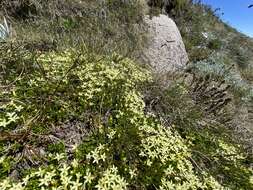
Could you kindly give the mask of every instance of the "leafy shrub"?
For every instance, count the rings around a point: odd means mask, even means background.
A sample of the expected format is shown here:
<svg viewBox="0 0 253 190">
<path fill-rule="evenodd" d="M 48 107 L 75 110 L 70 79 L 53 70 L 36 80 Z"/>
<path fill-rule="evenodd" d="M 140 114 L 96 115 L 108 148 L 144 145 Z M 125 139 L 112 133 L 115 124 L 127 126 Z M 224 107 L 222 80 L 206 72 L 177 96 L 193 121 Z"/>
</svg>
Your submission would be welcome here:
<svg viewBox="0 0 253 190">
<path fill-rule="evenodd" d="M 40 3 L 38 0 L 37 2 L 32 0 L 25 0 L 23 1 L 1 1 L 1 6 L 4 10 L 4 11 L 8 12 L 9 15 L 14 17 L 18 19 L 25 19 L 29 18 L 29 16 L 35 15 L 37 12 L 40 5 Z"/>
<path fill-rule="evenodd" d="M 148 0 L 148 5 L 152 8 L 157 8 L 161 10 L 164 9 L 166 13 L 170 14 L 174 11 L 179 12 L 186 7 L 187 3 L 188 3 L 187 0 Z"/>
<path fill-rule="evenodd" d="M 210 41 L 209 40 L 207 47 L 210 49 L 215 50 L 219 50 L 221 48 L 222 44 L 222 42 L 218 39 L 214 39 Z"/>
</svg>

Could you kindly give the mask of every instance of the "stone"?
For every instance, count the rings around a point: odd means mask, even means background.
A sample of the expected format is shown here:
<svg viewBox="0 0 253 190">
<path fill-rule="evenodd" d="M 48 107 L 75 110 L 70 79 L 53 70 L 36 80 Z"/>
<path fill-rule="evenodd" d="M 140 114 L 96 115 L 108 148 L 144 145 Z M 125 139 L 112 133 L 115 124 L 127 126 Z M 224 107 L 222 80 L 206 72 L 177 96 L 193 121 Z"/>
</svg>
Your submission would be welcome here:
<svg viewBox="0 0 253 190">
<path fill-rule="evenodd" d="M 150 18 L 148 16 L 144 19 L 148 26 L 148 31 L 150 36 L 149 38 L 150 40 L 146 48 L 144 48 L 143 56 L 142 58 L 145 63 L 149 64 L 154 72 L 161 75 L 167 75 L 165 74 L 181 71 L 183 70 L 189 60 L 181 35 L 174 21 L 166 15 L 161 15 Z"/>
</svg>

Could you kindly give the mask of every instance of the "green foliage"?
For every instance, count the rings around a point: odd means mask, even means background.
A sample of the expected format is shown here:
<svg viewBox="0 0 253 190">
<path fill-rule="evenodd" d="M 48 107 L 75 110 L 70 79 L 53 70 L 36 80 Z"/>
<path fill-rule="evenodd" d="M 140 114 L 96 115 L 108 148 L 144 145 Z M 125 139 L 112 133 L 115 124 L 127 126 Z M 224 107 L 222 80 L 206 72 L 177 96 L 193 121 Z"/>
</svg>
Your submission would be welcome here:
<svg viewBox="0 0 253 190">
<path fill-rule="evenodd" d="M 171 14 L 172 11 L 176 11 L 177 13 L 184 9 L 187 6 L 188 2 L 187 0 L 148 0 L 148 5 L 152 8 L 156 8 L 163 9 L 169 14 Z"/>
<path fill-rule="evenodd" d="M 2 178 L 6 176 L 10 171 L 11 167 L 11 163 L 10 159 L 12 158 L 1 157 L 0 162 L 0 166 L 1 170 L 0 171 L 0 178 Z"/>
<path fill-rule="evenodd" d="M 205 60 L 214 57 L 218 54 L 218 57 L 223 57 L 226 61 L 215 60 L 216 64 L 212 64 L 212 67 L 217 67 L 216 70 L 221 69 L 221 73 L 225 74 L 226 82 L 237 88 L 233 88 L 237 98 L 248 97 L 252 95 L 251 85 L 252 81 L 252 76 L 250 73 L 252 66 L 251 67 L 252 58 L 252 40 L 248 37 L 238 32 L 227 24 L 222 22 L 216 10 L 212 10 L 212 7 L 204 4 L 200 2 L 192 2 L 188 4 L 187 8 L 185 8 L 183 14 L 178 13 L 175 17 L 175 20 L 181 32 L 189 57 L 190 61 L 195 62 L 201 61 L 206 62 Z M 224 73 L 224 68 L 220 68 L 225 66 L 226 70 L 231 70 L 228 68 L 235 67 L 230 71 Z M 204 70 L 210 69 L 210 66 L 206 65 L 201 68 L 208 67 Z M 252 98 L 245 98 L 248 100 Z"/>
<path fill-rule="evenodd" d="M 206 172 L 212 176 L 216 180 L 229 189 L 252 189 L 252 184 L 250 181 L 252 174 L 252 170 L 249 163 L 252 162 L 251 152 L 246 152 L 243 146 L 245 139 L 241 139 L 235 132 L 233 128 L 234 125 L 231 121 L 234 115 L 233 108 L 231 108 L 231 102 L 228 104 L 216 104 L 224 106 L 220 109 L 215 103 L 222 103 L 218 98 L 222 98 L 226 99 L 228 97 L 218 95 L 222 92 L 226 95 L 228 95 L 229 88 L 226 88 L 226 84 L 218 79 L 216 75 L 209 74 L 204 71 L 202 74 L 195 72 L 193 76 L 185 78 L 181 83 L 174 82 L 166 89 L 159 87 L 159 84 L 152 84 L 147 87 L 146 108 L 151 112 L 160 118 L 161 122 L 166 125 L 174 125 L 174 127 L 183 138 L 188 140 L 188 144 L 191 151 L 191 161 L 197 171 L 202 172 Z M 205 108 L 210 104 L 215 104 L 211 107 L 216 109 L 214 113 Z M 215 94 L 209 97 L 210 92 Z M 202 79 L 198 80 L 202 75 Z"/>
<path fill-rule="evenodd" d="M 251 60 L 252 45 L 252 41 L 248 37 L 241 35 L 236 35 L 229 40 L 228 41 L 226 45 L 227 46 L 226 48 L 228 52 L 228 53 L 226 56 L 230 58 L 232 63 L 236 65 L 240 74 L 243 75 L 251 67 L 251 63 L 252 59 Z"/>
<path fill-rule="evenodd" d="M 65 144 L 62 142 L 54 144 L 49 144 L 47 150 L 48 152 L 53 153 L 64 153 L 65 151 Z"/>
<path fill-rule="evenodd" d="M 210 41 L 209 40 L 207 47 L 210 49 L 215 50 L 219 50 L 221 48 L 222 44 L 222 42 L 218 39 L 214 39 Z"/>
<path fill-rule="evenodd" d="M 31 104 L 24 103 L 20 115 L 23 121 L 16 120 L 11 127 L 3 128 L 10 133 L 16 127 L 21 126 L 25 129 L 24 121 L 37 114 L 36 110 L 40 110 L 40 118 L 44 120 L 39 120 L 29 125 L 43 125 L 55 124 L 59 121 L 69 120 L 70 115 L 82 121 L 81 112 L 92 113 L 91 118 L 84 118 L 89 121 L 93 132 L 78 146 L 73 149 L 74 157 L 65 153 L 63 143 L 48 146 L 49 152 L 45 158 L 48 164 L 40 167 L 39 171 L 30 170 L 19 183 L 13 182 L 8 178 L 2 179 L 1 184 L 1 189 L 28 189 L 61 187 L 67 189 L 71 188 L 102 189 L 150 188 L 171 189 L 177 188 L 190 189 L 222 189 L 221 185 L 206 172 L 197 172 L 191 161 L 192 154 L 190 147 L 191 142 L 183 138 L 175 129 L 162 126 L 158 120 L 150 113 L 145 113 L 145 104 L 139 86 L 151 80 L 150 74 L 136 65 L 131 60 L 115 55 L 108 57 L 97 56 L 86 54 L 79 54 L 75 51 L 66 51 L 62 53 L 49 53 L 38 56 L 37 61 L 44 69 L 45 80 L 38 72 L 28 73 L 15 82 L 15 93 L 7 94 L 10 100 L 18 97 L 20 102 L 27 101 Z M 43 96 L 50 97 L 49 103 L 42 105 L 36 101 Z M 2 159 L 8 159 L 12 155 L 8 151 Z M 6 143 L 17 140 L 7 138 L 2 142 Z M 31 134 L 28 139 L 31 138 L 36 142 L 36 137 Z M 180 92 L 187 93 L 183 87 Z M 27 173 L 24 167 L 21 173 Z M 25 142 L 26 147 L 29 143 L 30 140 Z M 13 166 L 7 170 L 14 170 Z M 36 146 L 36 143 L 28 146 Z M 10 77 L 6 74 L 6 78 Z"/>
<path fill-rule="evenodd" d="M 169 1 L 153 1 L 159 9 L 164 7 L 169 14 L 175 17 L 181 29 L 191 60 L 199 61 L 190 65 L 193 76 L 193 80 L 175 81 L 166 88 L 155 82 L 151 73 L 137 65 L 130 59 L 124 56 L 137 57 L 139 49 L 145 44 L 145 26 L 142 21 L 146 10 L 145 1 L 120 1 L 116 0 L 96 1 L 87 0 L 79 1 L 43 1 L 29 0 L 13 2 L 3 0 L 0 4 L 13 22 L 17 35 L 13 37 L 14 43 L 8 42 L 0 45 L 0 188 L 4 190 L 37 189 L 174 189 L 251 189 L 253 184 L 252 178 L 253 172 L 251 167 L 252 157 L 234 136 L 231 121 L 233 111 L 230 102 L 224 103 L 219 101 L 226 99 L 231 89 L 236 100 L 243 98 L 245 102 L 252 100 L 252 90 L 228 64 L 214 58 L 206 59 L 217 50 L 224 54 L 223 49 L 227 47 L 227 43 L 220 39 L 222 32 L 208 32 L 208 26 L 204 31 L 201 25 L 205 27 L 209 25 L 216 29 L 226 27 L 221 24 L 214 25 L 218 19 L 209 8 L 185 0 Z M 246 52 L 236 47 L 234 51 L 240 51 L 242 57 Z M 233 38 L 241 44 L 246 40 Z M 15 40 L 25 40 L 20 44 Z M 249 44 L 247 51 L 251 49 Z M 246 69 L 249 63 L 245 63 Z"/>
<path fill-rule="evenodd" d="M 188 66 L 195 71 L 194 72 L 202 74 L 202 76 L 208 74 L 212 75 L 215 78 L 220 81 L 221 81 L 225 80 L 226 84 L 227 84 L 231 85 L 231 89 L 235 97 L 236 98 L 240 99 L 243 101 L 249 102 L 253 99 L 252 92 L 252 88 L 247 82 L 243 81 L 236 71 L 230 66 L 225 64 L 224 61 L 224 57 L 218 55 L 214 55 L 208 59 L 207 60 L 198 62 Z"/>
</svg>

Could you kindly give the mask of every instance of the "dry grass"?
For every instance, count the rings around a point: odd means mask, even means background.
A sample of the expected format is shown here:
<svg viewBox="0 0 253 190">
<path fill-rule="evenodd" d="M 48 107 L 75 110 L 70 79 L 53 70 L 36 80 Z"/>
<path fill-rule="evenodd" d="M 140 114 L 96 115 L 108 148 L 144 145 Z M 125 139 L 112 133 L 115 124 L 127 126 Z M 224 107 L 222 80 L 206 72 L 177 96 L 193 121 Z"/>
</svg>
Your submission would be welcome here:
<svg viewBox="0 0 253 190">
<path fill-rule="evenodd" d="M 143 22 L 143 17 L 147 8 L 143 0 L 135 0 L 129 3 L 124 3 L 116 0 L 103 2 L 96 0 L 92 1 L 88 0 L 77 1 L 61 0 L 44 1 L 36 0 L 26 0 L 12 1 L 2 0 L 0 4 L 3 8 L 0 12 L 0 15 L 6 16 L 12 27 L 12 36 L 11 40 L 26 43 L 31 47 L 33 43 L 35 50 L 37 45 L 42 43 L 46 45 L 53 44 L 55 49 L 65 49 L 71 47 L 84 47 L 99 54 L 108 54 L 115 52 L 132 57 L 138 57 L 138 52 L 145 45 L 146 39 L 145 37 L 146 33 L 145 25 Z"/>
</svg>

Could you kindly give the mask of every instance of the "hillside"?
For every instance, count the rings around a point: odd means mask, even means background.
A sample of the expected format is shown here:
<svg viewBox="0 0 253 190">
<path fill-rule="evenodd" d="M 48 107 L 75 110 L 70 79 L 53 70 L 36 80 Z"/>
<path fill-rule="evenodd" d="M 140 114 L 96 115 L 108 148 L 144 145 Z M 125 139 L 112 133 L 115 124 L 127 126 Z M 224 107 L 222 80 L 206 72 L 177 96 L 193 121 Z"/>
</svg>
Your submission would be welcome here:
<svg viewBox="0 0 253 190">
<path fill-rule="evenodd" d="M 237 31 L 221 21 L 218 16 L 209 6 L 189 0 L 134 0 L 130 1 L 114 0 L 44 0 L 1 0 L 0 5 L 0 61 L 0 190 L 26 190 L 43 189 L 80 190 L 89 189 L 110 190 L 139 189 L 184 190 L 253 189 L 253 125 L 253 40 Z M 152 42 L 147 19 L 158 18 L 166 18 L 167 15 L 175 21 L 182 36 L 189 59 L 186 67 L 176 72 L 166 72 L 166 80 L 161 79 L 161 73 L 152 71 L 149 65 L 141 58 Z"/>
<path fill-rule="evenodd" d="M 253 110 L 253 89 L 252 84 L 253 80 L 252 76 L 253 60 L 253 39 L 239 32 L 227 24 L 222 22 L 218 16 L 218 13 L 215 13 L 210 6 L 199 3 L 189 3 L 185 8 L 181 8 L 176 14 L 172 12 L 170 13 L 175 19 L 183 36 L 185 44 L 194 68 L 205 75 L 208 73 L 214 75 L 224 81 L 231 86 L 229 90 L 233 97 L 234 101 L 233 103 L 237 111 L 236 113 L 235 124 L 252 131 L 253 127 Z"/>
</svg>

